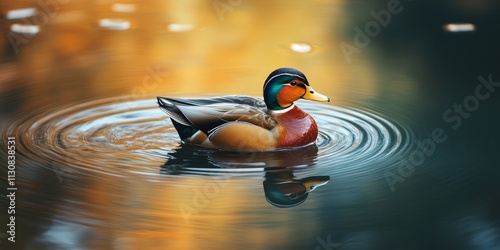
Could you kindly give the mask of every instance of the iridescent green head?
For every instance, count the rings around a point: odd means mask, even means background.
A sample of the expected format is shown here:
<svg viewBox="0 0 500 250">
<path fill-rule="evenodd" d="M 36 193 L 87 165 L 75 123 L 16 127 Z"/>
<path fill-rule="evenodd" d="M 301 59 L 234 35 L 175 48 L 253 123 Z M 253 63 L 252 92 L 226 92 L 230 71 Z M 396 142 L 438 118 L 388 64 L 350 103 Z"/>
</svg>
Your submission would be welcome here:
<svg viewBox="0 0 500 250">
<path fill-rule="evenodd" d="M 295 101 L 301 98 L 318 101 L 329 101 L 329 98 L 316 92 L 312 89 L 303 73 L 293 68 L 279 68 L 271 73 L 267 78 L 264 85 L 263 93 L 265 102 L 269 110 L 281 110 L 290 107 L 293 103 Z"/>
</svg>

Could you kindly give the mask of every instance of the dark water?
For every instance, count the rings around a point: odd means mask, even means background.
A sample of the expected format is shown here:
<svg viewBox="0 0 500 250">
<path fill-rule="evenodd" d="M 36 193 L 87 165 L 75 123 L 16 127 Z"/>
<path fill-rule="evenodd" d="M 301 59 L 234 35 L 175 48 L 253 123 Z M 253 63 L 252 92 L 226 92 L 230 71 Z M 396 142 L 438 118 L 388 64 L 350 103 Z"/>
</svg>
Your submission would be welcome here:
<svg viewBox="0 0 500 250">
<path fill-rule="evenodd" d="M 255 3 L 244 1 L 227 1 L 226 9 L 218 9 L 211 3 L 172 3 L 157 1 L 116 6 L 113 1 L 61 1 L 47 9 L 33 1 L 0 5 L 3 14 L 0 70 L 2 143 L 0 152 L 3 166 L 7 163 L 9 137 L 15 137 L 16 156 L 15 243 L 8 241 L 7 226 L 0 230 L 1 249 L 500 249 L 500 132 L 500 60 L 498 16 L 499 5 L 490 1 L 426 3 L 415 1 L 390 1 L 336 1 L 292 2 L 286 7 L 277 2 Z M 315 145 L 292 150 L 259 153 L 221 152 L 181 144 L 169 120 L 156 104 L 155 96 L 200 97 L 230 94 L 261 95 L 261 84 L 269 72 L 280 66 L 291 66 L 303 70 L 314 88 L 332 99 L 329 104 L 300 101 L 296 103 L 316 119 L 321 132 Z M 6 19 L 6 10 L 38 5 L 39 13 L 45 13 L 50 21 L 41 24 L 39 33 L 13 45 L 9 26 L 20 21 Z M 365 40 L 357 33 L 381 17 L 381 13 L 391 13 L 391 17 Z M 122 19 L 130 23 L 130 28 L 115 31 L 98 25 L 103 18 Z M 471 23 L 475 31 L 451 32 L 449 23 Z M 2 195 L 2 225 L 9 223 L 9 197 Z M 0 172 L 2 194 L 9 192 L 7 166 Z M 304 185 L 315 182 L 316 188 L 309 194 L 304 193 Z M 280 202 L 300 204 L 286 208 L 275 206 Z M 346 55 L 342 48 L 356 51 Z"/>
</svg>

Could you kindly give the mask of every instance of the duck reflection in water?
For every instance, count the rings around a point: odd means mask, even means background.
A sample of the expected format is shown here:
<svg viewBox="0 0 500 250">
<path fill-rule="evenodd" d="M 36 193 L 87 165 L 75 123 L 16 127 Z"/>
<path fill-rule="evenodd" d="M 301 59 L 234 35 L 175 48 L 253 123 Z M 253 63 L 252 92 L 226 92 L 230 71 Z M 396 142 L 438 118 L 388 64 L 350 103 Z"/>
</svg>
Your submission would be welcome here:
<svg viewBox="0 0 500 250">
<path fill-rule="evenodd" d="M 282 208 L 294 207 L 303 203 L 307 198 L 310 193 L 318 187 L 326 184 L 330 180 L 329 176 L 313 176 L 302 178 L 298 178 L 294 175 L 294 171 L 308 168 L 314 166 L 317 157 L 318 147 L 314 144 L 309 146 L 296 149 L 265 152 L 230 152 L 205 149 L 187 144 L 184 145 L 173 153 L 169 153 L 170 159 L 161 167 L 161 173 L 171 175 L 194 174 L 212 174 L 217 173 L 216 169 L 231 169 L 235 171 L 245 169 L 246 174 L 252 170 L 259 171 L 264 170 L 265 174 L 265 179 L 263 182 L 263 187 L 266 200 L 271 204 L 277 207 Z"/>
<path fill-rule="evenodd" d="M 263 183 L 265 196 L 267 201 L 274 206 L 282 208 L 293 207 L 301 204 L 305 201 L 309 194 L 311 192 L 318 187 L 326 184 L 329 180 L 329 176 L 315 176 L 298 179 L 295 178 L 292 170 L 279 170 L 277 171 L 266 171 L 265 180 Z"/>
</svg>

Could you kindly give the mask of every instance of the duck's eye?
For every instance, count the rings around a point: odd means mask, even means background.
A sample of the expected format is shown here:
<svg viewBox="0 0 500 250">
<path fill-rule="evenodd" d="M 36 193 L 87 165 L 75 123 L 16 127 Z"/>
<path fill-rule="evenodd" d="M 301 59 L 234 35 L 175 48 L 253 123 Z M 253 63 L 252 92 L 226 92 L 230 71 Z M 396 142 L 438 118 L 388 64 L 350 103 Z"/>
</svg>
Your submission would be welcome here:
<svg viewBox="0 0 500 250">
<path fill-rule="evenodd" d="M 296 86 L 297 84 L 297 82 L 295 81 L 291 81 L 290 84 L 292 86 Z"/>
<path fill-rule="evenodd" d="M 294 193 L 292 193 L 288 196 L 292 199 L 295 199 L 297 195 Z"/>
</svg>

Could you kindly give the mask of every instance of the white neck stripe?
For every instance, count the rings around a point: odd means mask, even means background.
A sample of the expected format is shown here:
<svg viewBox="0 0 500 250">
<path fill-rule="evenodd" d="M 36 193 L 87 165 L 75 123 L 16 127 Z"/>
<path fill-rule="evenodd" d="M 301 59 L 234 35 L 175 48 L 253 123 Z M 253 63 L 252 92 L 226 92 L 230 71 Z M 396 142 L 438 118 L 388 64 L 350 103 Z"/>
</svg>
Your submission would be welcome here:
<svg viewBox="0 0 500 250">
<path fill-rule="evenodd" d="M 295 104 L 292 104 L 292 105 L 284 109 L 280 110 L 271 110 L 271 113 L 274 114 L 278 114 L 285 113 L 289 111 L 295 107 Z"/>
</svg>

